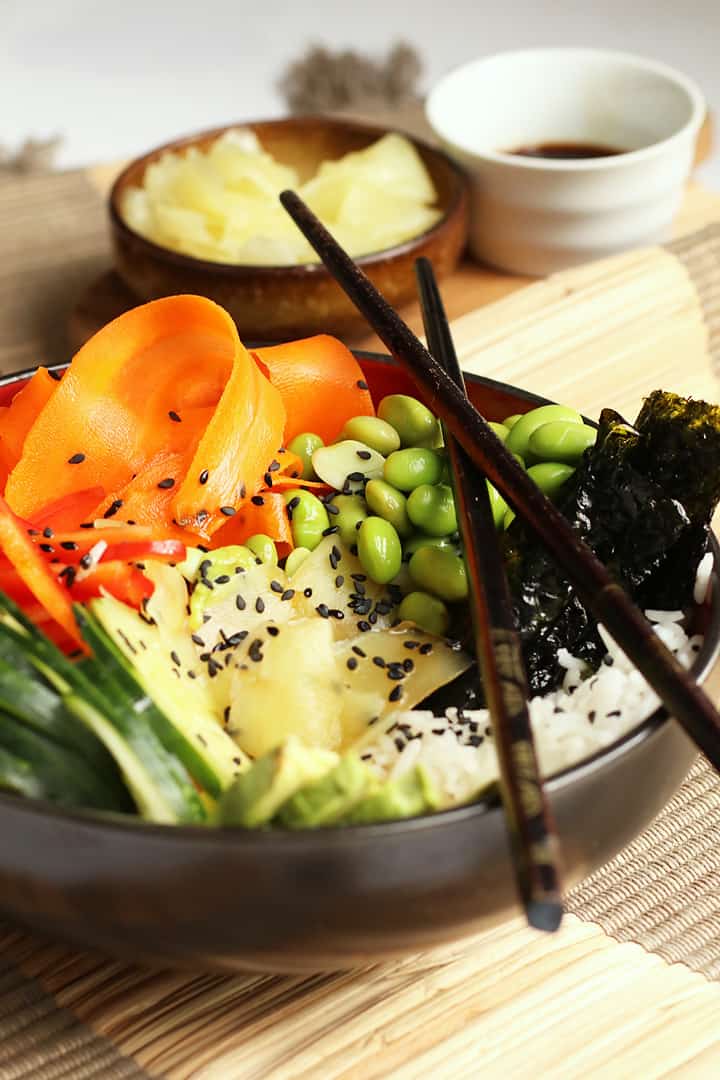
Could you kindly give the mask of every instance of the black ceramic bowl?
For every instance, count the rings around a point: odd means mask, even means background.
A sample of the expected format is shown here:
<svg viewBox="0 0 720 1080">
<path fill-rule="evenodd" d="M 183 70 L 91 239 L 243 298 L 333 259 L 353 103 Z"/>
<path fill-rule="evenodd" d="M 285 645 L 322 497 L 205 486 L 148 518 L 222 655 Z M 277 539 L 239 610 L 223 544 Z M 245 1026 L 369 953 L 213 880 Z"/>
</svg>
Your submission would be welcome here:
<svg viewBox="0 0 720 1080">
<path fill-rule="evenodd" d="M 427 948 L 499 923 L 517 911 L 503 815 L 498 805 L 478 804 L 426 817 L 383 825 L 295 832 L 153 826 L 118 817 L 60 810 L 49 804 L 0 795 L 0 914 L 77 944 L 102 948 L 123 958 L 201 969 L 299 971 L 348 968 Z M 552 778 L 547 785 L 563 848 L 566 886 L 572 886 L 618 852 L 659 812 L 689 769 L 696 752 L 673 720 L 661 709 L 614 745 Z M 469 378 L 471 398 L 491 420 L 531 408 L 545 400 L 491 380 Z M 694 671 L 703 680 L 714 666 L 720 644 L 720 607 L 715 586 L 711 605 L 698 609 L 698 623 L 706 637 Z M 366 375 L 374 395 L 410 389 L 407 379 L 395 366 L 378 358 L 363 357 Z M 0 381 L 0 405 L 11 395 L 24 374 Z M 720 552 L 715 544 L 715 585 L 720 567 Z"/>
</svg>

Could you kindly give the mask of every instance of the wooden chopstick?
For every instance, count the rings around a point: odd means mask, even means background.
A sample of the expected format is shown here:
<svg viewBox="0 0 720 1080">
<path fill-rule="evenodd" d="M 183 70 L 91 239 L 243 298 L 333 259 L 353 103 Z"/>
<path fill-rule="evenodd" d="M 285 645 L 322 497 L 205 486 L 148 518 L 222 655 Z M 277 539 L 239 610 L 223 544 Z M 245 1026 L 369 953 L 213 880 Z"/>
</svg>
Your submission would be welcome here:
<svg viewBox="0 0 720 1080">
<path fill-rule="evenodd" d="M 344 292 L 348 296 L 421 391 L 426 402 L 522 520 L 532 530 L 571 581 L 583 603 L 605 627 L 715 769 L 720 773 L 720 716 L 711 701 L 655 634 L 645 617 L 554 505 L 549 501 L 495 435 L 485 420 L 363 273 L 296 193 L 284 190 L 279 199 Z"/>
<path fill-rule="evenodd" d="M 558 841 L 543 789 L 528 710 L 528 689 L 520 639 L 513 618 L 511 600 L 485 478 L 451 435 L 445 437 L 470 588 L 470 605 L 476 649 L 500 767 L 501 789 L 518 889 L 530 926 L 551 932 L 559 927 L 563 910 L 558 865 Z M 465 394 L 465 385 L 433 269 L 426 257 L 415 263 L 424 327 L 430 353 Z"/>
</svg>

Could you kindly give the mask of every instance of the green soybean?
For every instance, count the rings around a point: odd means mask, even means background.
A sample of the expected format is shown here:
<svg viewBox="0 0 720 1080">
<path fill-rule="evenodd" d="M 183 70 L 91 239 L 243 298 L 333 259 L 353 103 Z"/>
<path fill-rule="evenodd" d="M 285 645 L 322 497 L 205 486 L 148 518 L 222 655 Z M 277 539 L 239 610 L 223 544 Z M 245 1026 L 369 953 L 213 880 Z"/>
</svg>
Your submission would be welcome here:
<svg viewBox="0 0 720 1080">
<path fill-rule="evenodd" d="M 322 438 L 317 434 L 310 432 L 307 432 L 296 435 L 288 446 L 288 450 L 301 458 L 303 465 L 301 477 L 306 480 L 311 480 L 315 478 L 315 473 L 312 464 L 312 456 L 315 451 L 324 445 Z"/>
<path fill-rule="evenodd" d="M 529 437 L 528 447 L 534 457 L 542 461 L 561 462 L 569 464 L 576 464 L 586 449 L 595 443 L 597 435 L 596 430 L 588 425 L 558 420 L 546 423 L 535 429 Z"/>
<path fill-rule="evenodd" d="M 528 474 L 542 491 L 551 499 L 557 495 L 570 476 L 575 472 L 574 468 L 566 463 L 556 462 L 543 462 L 532 466 L 527 470 Z"/>
<path fill-rule="evenodd" d="M 422 484 L 436 484 L 440 480 L 443 467 L 443 460 L 435 451 L 425 448 L 413 447 L 396 451 L 389 455 L 385 462 L 383 476 L 387 483 L 405 492 L 411 491 Z"/>
<path fill-rule="evenodd" d="M 289 578 L 295 573 L 306 559 L 311 555 L 311 551 L 305 547 L 295 547 L 291 553 L 287 556 L 285 564 L 285 571 Z"/>
<path fill-rule="evenodd" d="M 285 492 L 284 497 L 290 518 L 293 537 L 295 546 L 308 548 L 311 552 L 321 542 L 324 530 L 329 527 L 329 519 L 325 506 L 316 496 L 304 489 L 293 489 Z"/>
<path fill-rule="evenodd" d="M 344 426 L 340 436 L 340 440 L 352 439 L 361 442 L 385 456 L 400 448 L 400 437 L 394 427 L 379 417 L 365 416 L 359 416 L 349 419 Z"/>
<path fill-rule="evenodd" d="M 505 444 L 509 450 L 519 454 L 524 458 L 528 458 L 528 445 L 530 437 L 535 430 L 545 423 L 560 420 L 581 425 L 583 422 L 580 414 L 567 406 L 550 404 L 536 408 L 523 415 L 513 426 Z"/>
<path fill-rule="evenodd" d="M 358 556 L 365 571 L 372 580 L 380 584 L 387 584 L 399 573 L 402 563 L 402 549 L 400 539 L 394 527 L 387 521 L 379 517 L 369 517 L 362 524 L 357 535 Z"/>
<path fill-rule="evenodd" d="M 439 537 L 427 535 L 423 533 L 416 533 L 403 542 L 403 557 L 405 561 L 408 561 L 416 551 L 423 547 L 427 546 L 449 550 L 457 553 L 459 549 L 457 544 L 452 538 L 445 536 Z"/>
<path fill-rule="evenodd" d="M 427 407 L 411 396 L 400 394 L 394 394 L 383 397 L 378 407 L 378 416 L 393 427 L 397 432 L 403 447 L 417 446 L 421 444 L 429 446 L 433 444 L 438 435 L 439 427 L 437 419 Z"/>
<path fill-rule="evenodd" d="M 453 602 L 465 599 L 468 594 L 467 573 L 463 559 L 447 549 L 423 546 L 411 557 L 408 567 L 412 579 L 420 588 L 448 602 Z"/>
<path fill-rule="evenodd" d="M 486 481 L 490 500 L 490 504 L 494 522 L 496 529 L 502 529 L 505 515 L 508 509 L 508 504 L 504 498 L 493 485 Z"/>
<path fill-rule="evenodd" d="M 513 414 L 503 419 L 502 424 L 510 431 L 521 418 L 523 414 L 517 413 Z"/>
<path fill-rule="evenodd" d="M 500 423 L 489 421 L 488 425 L 499 439 L 504 443 L 507 440 L 510 430 L 504 423 Z"/>
<path fill-rule="evenodd" d="M 365 499 L 370 510 L 375 514 L 391 523 L 400 537 L 405 538 L 412 534 L 413 528 L 407 513 L 407 501 L 404 494 L 384 480 L 374 478 L 367 483 L 365 491 Z"/>
<path fill-rule="evenodd" d="M 447 607 L 439 598 L 422 591 L 412 591 L 404 597 L 398 609 L 398 616 L 401 621 L 410 621 L 414 623 L 420 628 L 436 635 L 443 636 L 447 633 L 449 622 L 449 615 Z"/>
<path fill-rule="evenodd" d="M 444 536 L 455 532 L 458 526 L 452 489 L 448 485 L 442 484 L 433 485 L 424 484 L 417 487 L 409 496 L 407 502 L 407 512 L 410 519 L 417 528 L 432 536 Z"/>
<path fill-rule="evenodd" d="M 265 534 L 255 534 L 245 541 L 245 544 L 261 562 L 277 565 L 278 559 L 278 555 L 276 547 L 271 537 Z"/>
<path fill-rule="evenodd" d="M 360 525 L 368 516 L 368 507 L 364 498 L 359 495 L 337 495 L 333 500 L 333 504 L 337 509 L 337 513 L 333 515 L 333 524 L 338 526 L 340 539 L 348 546 L 355 544 L 357 537 L 357 531 Z"/>
</svg>

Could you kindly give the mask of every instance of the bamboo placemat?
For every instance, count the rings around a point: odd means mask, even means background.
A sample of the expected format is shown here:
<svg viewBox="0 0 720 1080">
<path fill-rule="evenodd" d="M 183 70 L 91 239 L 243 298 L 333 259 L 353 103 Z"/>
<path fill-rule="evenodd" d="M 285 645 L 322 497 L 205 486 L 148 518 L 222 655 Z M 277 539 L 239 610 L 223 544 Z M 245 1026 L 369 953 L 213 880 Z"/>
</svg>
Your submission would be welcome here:
<svg viewBox="0 0 720 1080">
<path fill-rule="evenodd" d="M 720 980 L 720 786 L 701 763 L 646 834 L 568 897 L 570 914 L 558 939 L 535 937 L 517 921 L 452 948 L 357 972 L 303 977 L 189 975 L 139 969 L 90 953 L 81 953 L 8 928 L 0 939 L 0 1080 L 151 1076 L 218 1078 L 310 1077 L 337 1078 L 494 1076 L 631 1076 L 710 1075 L 720 1065 L 720 992 L 688 969 Z M 619 268 L 603 265 L 536 285 L 457 321 L 454 332 L 465 364 L 579 404 L 592 414 L 609 399 L 630 413 L 636 398 L 660 380 L 678 389 L 717 396 L 718 236 L 712 231 L 668 251 L 636 253 Z M 66 317 L 83 289 L 109 261 L 102 200 L 95 184 L 79 172 L 0 183 L 0 371 L 67 358 Z M 445 285 L 451 311 L 465 311 L 523 284 L 466 266 Z M 689 228 L 720 219 L 720 198 L 694 191 L 681 219 Z M 611 944 L 599 927 L 627 945 Z M 666 967 L 665 960 L 681 960 L 685 966 Z"/>
</svg>

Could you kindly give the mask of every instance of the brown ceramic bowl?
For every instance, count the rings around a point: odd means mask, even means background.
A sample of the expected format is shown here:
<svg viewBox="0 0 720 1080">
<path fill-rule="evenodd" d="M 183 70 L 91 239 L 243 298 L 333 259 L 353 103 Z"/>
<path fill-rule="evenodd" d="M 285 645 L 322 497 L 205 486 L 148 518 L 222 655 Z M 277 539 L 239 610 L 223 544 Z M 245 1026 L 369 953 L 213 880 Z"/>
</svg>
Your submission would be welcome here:
<svg viewBox="0 0 720 1080">
<path fill-rule="evenodd" d="M 120 198 L 127 187 L 141 184 L 146 168 L 168 150 L 178 151 L 192 146 L 206 147 L 228 128 L 215 129 L 161 146 L 131 163 L 116 180 L 110 195 L 109 207 L 116 271 L 140 302 L 178 293 L 198 293 L 217 301 L 232 314 L 242 335 L 249 340 L 280 341 L 321 332 L 343 335 L 364 328 L 365 322 L 322 265 L 260 266 L 213 262 L 178 253 L 142 237 L 127 225 L 120 214 Z M 401 305 L 415 296 L 414 260 L 422 255 L 431 259 L 440 277 L 454 268 L 464 248 L 468 222 L 467 182 L 462 172 L 444 153 L 408 135 L 419 152 L 436 187 L 442 217 L 433 228 L 401 244 L 356 260 L 392 306 Z M 319 115 L 231 125 L 252 128 L 263 146 L 277 159 L 296 168 L 302 181 L 313 174 L 322 160 L 337 159 L 348 152 L 363 149 L 390 130 Z"/>
<path fill-rule="evenodd" d="M 126 959 L 197 969 L 302 971 L 350 968 L 425 949 L 498 924 L 518 912 L 504 817 L 498 801 L 488 800 L 433 815 L 383 824 L 296 832 L 151 825 L 132 817 L 62 809 L 49 803 L 0 793 L 0 916 L 78 944 L 100 948 Z M 677 723 L 660 708 L 630 732 L 579 763 L 554 775 L 546 784 L 562 847 L 565 883 L 569 889 L 617 853 L 653 819 L 681 783 L 697 753 Z M 697 679 L 716 692 L 720 646 L 720 549 L 713 539 L 714 573 L 710 599 L 696 610 L 694 627 L 704 633 L 704 643 L 692 669 Z M 492 380 L 468 376 L 470 398 L 490 420 L 525 411 L 547 400 Z M 385 359 L 363 355 L 360 360 L 375 400 L 391 392 L 413 392 L 407 375 Z M 0 405 L 5 404 L 30 373 L 0 378 Z"/>
</svg>

